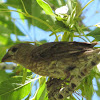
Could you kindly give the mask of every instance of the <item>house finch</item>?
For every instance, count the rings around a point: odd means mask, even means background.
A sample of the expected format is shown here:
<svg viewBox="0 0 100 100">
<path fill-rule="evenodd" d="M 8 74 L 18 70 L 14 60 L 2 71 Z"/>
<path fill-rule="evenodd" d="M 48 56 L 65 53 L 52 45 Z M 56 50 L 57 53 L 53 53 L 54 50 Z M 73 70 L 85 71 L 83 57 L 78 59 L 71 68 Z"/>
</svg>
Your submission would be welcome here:
<svg viewBox="0 0 100 100">
<path fill-rule="evenodd" d="M 2 57 L 2 62 L 11 62 L 18 63 L 22 65 L 26 68 L 37 74 L 44 76 L 48 76 L 54 78 L 61 78 L 66 79 L 70 78 L 70 80 L 69 87 L 68 87 L 64 89 L 60 90 L 60 98 L 62 98 L 66 95 L 67 97 L 66 93 L 68 94 L 72 93 L 70 91 L 74 90 L 80 82 L 90 71 L 93 67 L 99 63 L 100 59 L 100 48 L 96 49 L 92 48 L 98 43 L 93 43 L 75 42 L 52 42 L 50 43 L 46 43 L 42 45 L 38 46 L 26 43 L 23 43 L 17 44 L 10 48 L 3 58 Z M 50 84 L 46 85 L 49 86 Z"/>
</svg>

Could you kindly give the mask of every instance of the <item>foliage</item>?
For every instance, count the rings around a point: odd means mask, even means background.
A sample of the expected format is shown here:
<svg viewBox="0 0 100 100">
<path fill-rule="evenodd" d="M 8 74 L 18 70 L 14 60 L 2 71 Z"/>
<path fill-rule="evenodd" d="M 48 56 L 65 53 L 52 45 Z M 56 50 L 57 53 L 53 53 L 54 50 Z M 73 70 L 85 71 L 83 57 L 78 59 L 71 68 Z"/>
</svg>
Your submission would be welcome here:
<svg viewBox="0 0 100 100">
<path fill-rule="evenodd" d="M 99 41 L 100 39 L 99 35 L 100 31 L 99 27 L 92 31 L 82 22 L 83 19 L 81 15 L 83 11 L 93 0 L 90 0 L 82 9 L 80 1 L 74 0 L 26 0 L 8 0 L 5 2 L 0 2 L 0 50 L 0 60 L 6 52 L 7 49 L 13 45 L 17 43 L 23 42 L 22 38 L 24 38 L 29 35 L 30 39 L 34 34 L 33 32 L 31 35 L 27 33 L 27 34 L 21 30 L 20 25 L 18 26 L 17 24 L 19 20 L 22 24 L 21 27 L 25 30 L 24 26 L 25 25 L 27 20 L 27 26 L 30 30 L 32 25 L 41 29 L 45 31 L 46 32 L 50 32 L 49 36 L 55 36 L 55 40 L 53 41 L 73 41 L 77 37 L 81 39 L 86 42 Z M 37 77 L 28 70 L 23 69 L 22 66 L 18 65 L 17 69 L 16 69 L 11 73 L 10 74 L 4 71 L 0 71 L 0 100 L 21 100 L 22 98 L 27 99 L 32 98 L 32 100 L 48 100 L 46 86 L 46 78 L 44 77 Z M 91 72 L 90 75 L 85 78 L 82 82 L 78 88 L 79 89 L 80 89 L 82 93 L 81 92 L 82 97 L 81 98 L 85 97 L 88 100 L 90 100 L 94 92 L 98 93 L 96 94 L 100 97 L 100 92 L 99 73 L 95 67 Z M 69 9 L 67 14 L 55 14 L 55 10 L 60 7 L 65 6 L 67 3 L 68 9 Z M 39 45 L 44 43 L 48 41 L 47 40 L 37 41 L 29 39 L 28 42 L 33 43 L 35 43 Z M 99 90 L 95 91 L 93 87 L 92 80 L 95 77 L 97 84 L 98 89 Z M 34 86 L 39 83 L 38 89 L 37 89 L 33 91 L 37 91 L 32 95 L 32 83 Z M 68 100 L 75 100 L 75 95 L 74 97 L 71 95 Z M 92 36 L 93 40 L 91 41 L 88 36 Z M 12 17 L 12 15 L 14 12 L 16 16 Z M 73 94 L 78 94 L 77 91 Z M 36 79 L 40 79 L 37 82 Z M 86 32 L 88 31 L 87 35 L 86 36 Z M 13 36 L 14 39 L 10 38 Z"/>
</svg>

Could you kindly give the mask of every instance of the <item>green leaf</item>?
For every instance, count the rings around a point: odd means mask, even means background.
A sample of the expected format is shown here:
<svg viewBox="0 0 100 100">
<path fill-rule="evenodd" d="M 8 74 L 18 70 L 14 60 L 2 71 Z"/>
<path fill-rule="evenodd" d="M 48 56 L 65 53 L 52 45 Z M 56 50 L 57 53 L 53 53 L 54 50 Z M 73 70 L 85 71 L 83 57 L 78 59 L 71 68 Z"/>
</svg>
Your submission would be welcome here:
<svg viewBox="0 0 100 100">
<path fill-rule="evenodd" d="M 20 30 L 20 29 L 17 28 L 19 27 L 16 27 L 14 22 L 11 21 L 11 16 L 10 18 L 8 14 L 7 14 L 3 16 L 0 16 L 0 35 L 2 31 L 2 33 L 4 33 L 8 34 L 9 33 L 14 33 L 18 35 L 25 36 Z"/>
<path fill-rule="evenodd" d="M 100 97 L 100 88 L 99 90 L 100 86 L 99 78 L 96 78 L 96 82 L 97 84 L 98 90 L 96 90 L 96 94 Z"/>
<path fill-rule="evenodd" d="M 54 14 L 51 8 L 48 3 L 47 3 L 43 0 L 36 0 L 39 5 L 43 8 L 46 14 L 50 15 L 54 15 Z"/>
<path fill-rule="evenodd" d="M 14 77 L 12 78 L 11 78 L 7 80 L 0 83 L 0 100 L 20 100 L 26 96 L 30 93 L 31 86 L 31 82 L 33 81 L 29 80 L 26 80 L 25 84 L 21 84 L 22 80 L 22 77 Z"/>
<path fill-rule="evenodd" d="M 22 22 L 25 23 L 25 20 L 24 22 L 25 18 L 24 15 L 22 13 L 18 13 L 20 18 L 21 18 Z M 21 9 L 17 9 L 17 10 L 21 12 Z"/>
<path fill-rule="evenodd" d="M 87 35 L 87 36 L 91 36 L 95 38 L 96 40 L 100 41 L 100 28 L 96 28 L 96 29 L 92 31 L 88 34 Z"/>
<path fill-rule="evenodd" d="M 39 81 L 40 86 L 34 99 L 37 100 L 49 100 L 47 99 L 49 98 L 45 99 L 47 94 L 46 83 L 46 78 L 42 77 L 41 77 Z"/>
<path fill-rule="evenodd" d="M 9 77 L 9 76 L 4 70 L 0 70 L 0 83 L 8 79 Z"/>
<path fill-rule="evenodd" d="M 6 44 L 7 42 L 8 37 L 6 36 L 0 35 L 0 44 Z"/>
<path fill-rule="evenodd" d="M 67 4 L 69 9 L 70 14 L 71 13 L 73 9 L 72 6 L 72 1 L 71 0 L 67 0 Z"/>
</svg>

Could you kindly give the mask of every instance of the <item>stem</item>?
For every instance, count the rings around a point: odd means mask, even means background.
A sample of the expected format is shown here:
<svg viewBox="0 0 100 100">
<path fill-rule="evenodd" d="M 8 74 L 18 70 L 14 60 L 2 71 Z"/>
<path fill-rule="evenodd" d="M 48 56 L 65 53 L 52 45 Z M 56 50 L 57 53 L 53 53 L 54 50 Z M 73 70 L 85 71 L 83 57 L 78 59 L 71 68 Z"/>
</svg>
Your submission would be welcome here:
<svg viewBox="0 0 100 100">
<path fill-rule="evenodd" d="M 22 84 L 24 84 L 27 76 L 27 69 L 25 67 L 25 70 L 23 72 Z"/>
<path fill-rule="evenodd" d="M 82 12 L 90 3 L 94 1 L 95 0 L 90 0 L 82 9 L 78 14 L 77 17 L 79 17 Z"/>
</svg>

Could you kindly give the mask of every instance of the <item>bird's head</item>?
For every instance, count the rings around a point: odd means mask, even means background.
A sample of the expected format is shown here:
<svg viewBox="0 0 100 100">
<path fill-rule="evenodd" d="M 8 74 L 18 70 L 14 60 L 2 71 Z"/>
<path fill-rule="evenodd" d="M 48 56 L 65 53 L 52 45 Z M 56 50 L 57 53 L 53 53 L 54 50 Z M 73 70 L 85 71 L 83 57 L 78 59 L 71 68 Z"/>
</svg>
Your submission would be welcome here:
<svg viewBox="0 0 100 100">
<path fill-rule="evenodd" d="M 31 50 L 35 47 L 34 46 L 30 44 L 26 43 L 19 43 L 21 44 L 17 44 L 11 47 L 4 56 L 1 61 L 4 62 L 13 62 L 21 64 L 21 62 L 25 62 L 27 59 L 28 61 L 28 59 L 30 55 Z"/>
</svg>

